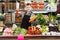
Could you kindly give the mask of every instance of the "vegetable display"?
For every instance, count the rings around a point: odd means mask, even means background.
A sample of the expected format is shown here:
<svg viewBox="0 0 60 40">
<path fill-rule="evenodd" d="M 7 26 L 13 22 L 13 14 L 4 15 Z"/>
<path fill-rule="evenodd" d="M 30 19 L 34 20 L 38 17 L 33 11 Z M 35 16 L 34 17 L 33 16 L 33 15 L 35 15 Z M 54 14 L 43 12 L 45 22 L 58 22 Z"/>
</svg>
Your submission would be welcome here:
<svg viewBox="0 0 60 40">
<path fill-rule="evenodd" d="M 14 35 L 16 35 L 20 34 L 21 29 L 22 28 L 18 27 L 14 30 Z"/>
<path fill-rule="evenodd" d="M 45 25 L 46 23 L 46 21 L 44 17 L 43 18 L 43 14 L 37 14 L 38 18 L 37 16 L 38 24 L 41 25 Z"/>
<path fill-rule="evenodd" d="M 40 29 L 39 28 L 35 26 L 30 26 L 32 27 L 28 27 L 28 34 L 31 35 L 35 35 L 33 34 L 37 35 L 40 35 L 41 33 Z"/>
<path fill-rule="evenodd" d="M 24 34 L 25 36 L 27 34 L 27 30 L 23 28 L 17 27 L 14 31 L 14 35 Z"/>
<path fill-rule="evenodd" d="M 50 22 L 55 22 L 56 20 L 56 16 L 52 13 L 50 13 L 49 16 Z"/>
<path fill-rule="evenodd" d="M 22 27 L 20 34 L 22 34 L 26 35 L 27 34 L 27 30 L 23 28 Z"/>
</svg>

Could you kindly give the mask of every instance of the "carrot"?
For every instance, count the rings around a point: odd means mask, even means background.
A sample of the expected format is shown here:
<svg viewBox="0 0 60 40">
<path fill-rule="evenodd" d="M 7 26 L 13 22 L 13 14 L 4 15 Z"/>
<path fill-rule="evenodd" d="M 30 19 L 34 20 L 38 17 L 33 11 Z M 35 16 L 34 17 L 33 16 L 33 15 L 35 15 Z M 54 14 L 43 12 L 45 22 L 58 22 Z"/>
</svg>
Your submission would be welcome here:
<svg viewBox="0 0 60 40">
<path fill-rule="evenodd" d="M 34 17 L 29 20 L 29 22 L 33 22 L 37 17 L 37 16 Z"/>
</svg>

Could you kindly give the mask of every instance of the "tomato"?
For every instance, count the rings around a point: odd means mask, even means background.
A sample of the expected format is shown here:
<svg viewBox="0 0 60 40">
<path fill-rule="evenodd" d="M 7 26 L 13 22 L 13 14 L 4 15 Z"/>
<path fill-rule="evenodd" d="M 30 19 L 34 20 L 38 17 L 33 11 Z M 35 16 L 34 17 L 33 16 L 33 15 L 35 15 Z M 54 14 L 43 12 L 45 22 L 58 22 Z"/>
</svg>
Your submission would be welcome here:
<svg viewBox="0 0 60 40">
<path fill-rule="evenodd" d="M 38 7 L 38 4 L 35 2 L 32 3 L 32 8 L 35 9 L 39 8 Z"/>
<path fill-rule="evenodd" d="M 35 34 L 41 34 L 41 31 L 37 29 L 36 28 Z"/>
<path fill-rule="evenodd" d="M 44 3 L 39 3 L 39 8 L 43 9 L 45 7 Z"/>
<path fill-rule="evenodd" d="M 28 30 L 28 34 L 33 35 L 34 33 L 34 31 L 32 30 Z"/>
</svg>

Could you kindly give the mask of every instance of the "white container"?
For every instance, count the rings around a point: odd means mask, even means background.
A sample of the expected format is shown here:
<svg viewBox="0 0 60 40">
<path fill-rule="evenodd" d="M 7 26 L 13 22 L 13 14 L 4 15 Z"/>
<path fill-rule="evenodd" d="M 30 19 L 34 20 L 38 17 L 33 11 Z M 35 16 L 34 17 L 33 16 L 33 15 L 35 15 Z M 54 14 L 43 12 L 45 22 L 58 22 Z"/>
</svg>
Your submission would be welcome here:
<svg viewBox="0 0 60 40">
<path fill-rule="evenodd" d="M 46 35 L 50 35 L 50 32 L 47 32 Z"/>
<path fill-rule="evenodd" d="M 56 35 L 56 32 L 50 32 L 51 35 Z"/>
<path fill-rule="evenodd" d="M 60 32 L 56 32 L 56 35 L 60 36 Z"/>
<path fill-rule="evenodd" d="M 46 35 L 46 32 L 43 32 L 42 35 Z"/>
</svg>

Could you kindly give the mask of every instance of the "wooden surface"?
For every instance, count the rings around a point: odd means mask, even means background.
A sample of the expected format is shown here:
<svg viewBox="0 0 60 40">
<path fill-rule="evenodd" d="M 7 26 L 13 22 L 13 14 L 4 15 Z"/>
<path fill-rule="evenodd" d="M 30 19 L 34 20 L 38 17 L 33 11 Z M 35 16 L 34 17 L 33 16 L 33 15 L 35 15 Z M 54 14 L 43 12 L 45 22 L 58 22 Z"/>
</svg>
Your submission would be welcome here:
<svg viewBox="0 0 60 40">
<path fill-rule="evenodd" d="M 25 39 L 26 40 L 60 40 L 60 36 L 43 36 L 37 35 L 33 35 L 27 36 L 26 34 Z M 17 36 L 0 36 L 0 40 L 17 40 Z"/>
</svg>

